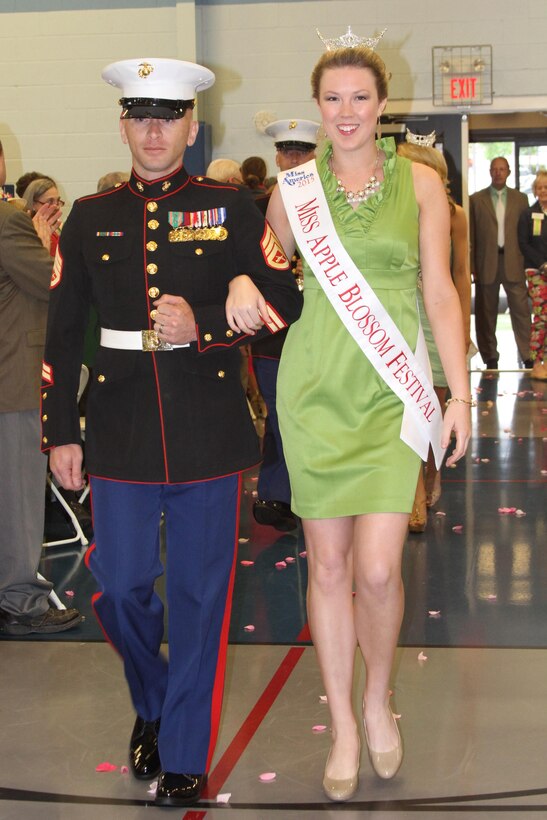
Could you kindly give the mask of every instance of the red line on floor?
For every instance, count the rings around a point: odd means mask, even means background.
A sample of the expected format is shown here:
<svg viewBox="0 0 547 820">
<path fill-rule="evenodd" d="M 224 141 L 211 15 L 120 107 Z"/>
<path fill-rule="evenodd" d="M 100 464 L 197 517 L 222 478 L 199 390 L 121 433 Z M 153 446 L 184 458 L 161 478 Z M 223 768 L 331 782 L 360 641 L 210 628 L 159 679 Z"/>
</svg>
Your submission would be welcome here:
<svg viewBox="0 0 547 820">
<path fill-rule="evenodd" d="M 209 776 L 207 787 L 203 793 L 203 797 L 207 799 L 216 799 L 217 795 L 231 773 L 274 702 L 305 651 L 305 647 L 293 647 L 287 653 L 259 698 L 222 756 Z M 185 815 L 184 820 L 191 820 L 191 816 Z"/>
</svg>

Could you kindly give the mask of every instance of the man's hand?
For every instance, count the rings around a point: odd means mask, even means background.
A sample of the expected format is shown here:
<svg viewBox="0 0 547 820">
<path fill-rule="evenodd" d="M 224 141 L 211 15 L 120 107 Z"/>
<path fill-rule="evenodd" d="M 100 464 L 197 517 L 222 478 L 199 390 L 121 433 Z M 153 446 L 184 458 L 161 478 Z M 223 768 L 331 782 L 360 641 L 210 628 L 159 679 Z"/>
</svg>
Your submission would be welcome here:
<svg viewBox="0 0 547 820">
<path fill-rule="evenodd" d="M 49 457 L 49 466 L 56 480 L 64 489 L 76 491 L 83 489 L 85 485 L 83 479 L 82 471 L 83 455 L 81 446 L 77 444 L 67 444 L 51 449 Z"/>
<path fill-rule="evenodd" d="M 157 311 L 154 328 L 162 341 L 176 345 L 186 344 L 197 339 L 194 313 L 188 302 L 183 297 L 164 294 L 153 303 Z"/>
</svg>

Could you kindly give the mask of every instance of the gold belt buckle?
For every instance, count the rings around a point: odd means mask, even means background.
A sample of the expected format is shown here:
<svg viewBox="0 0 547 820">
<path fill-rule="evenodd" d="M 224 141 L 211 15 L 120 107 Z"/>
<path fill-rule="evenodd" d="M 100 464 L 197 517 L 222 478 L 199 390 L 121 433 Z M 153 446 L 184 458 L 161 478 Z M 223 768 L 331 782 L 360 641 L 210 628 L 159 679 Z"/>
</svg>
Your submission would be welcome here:
<svg viewBox="0 0 547 820">
<path fill-rule="evenodd" d="M 171 344 L 160 340 L 155 330 L 142 330 L 142 350 L 146 352 L 152 352 L 172 350 Z"/>
</svg>

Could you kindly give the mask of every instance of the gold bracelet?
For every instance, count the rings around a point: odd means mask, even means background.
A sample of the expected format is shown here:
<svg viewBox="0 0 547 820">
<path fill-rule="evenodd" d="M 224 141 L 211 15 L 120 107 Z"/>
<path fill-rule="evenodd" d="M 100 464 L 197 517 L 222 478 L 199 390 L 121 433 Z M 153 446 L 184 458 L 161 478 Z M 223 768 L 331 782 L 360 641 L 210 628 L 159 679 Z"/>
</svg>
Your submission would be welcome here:
<svg viewBox="0 0 547 820">
<path fill-rule="evenodd" d="M 477 407 L 477 402 L 473 399 L 468 399 L 470 400 L 454 397 L 450 397 L 445 403 L 445 407 L 448 407 L 451 403 L 455 402 L 459 403 L 463 403 L 471 407 Z"/>
</svg>

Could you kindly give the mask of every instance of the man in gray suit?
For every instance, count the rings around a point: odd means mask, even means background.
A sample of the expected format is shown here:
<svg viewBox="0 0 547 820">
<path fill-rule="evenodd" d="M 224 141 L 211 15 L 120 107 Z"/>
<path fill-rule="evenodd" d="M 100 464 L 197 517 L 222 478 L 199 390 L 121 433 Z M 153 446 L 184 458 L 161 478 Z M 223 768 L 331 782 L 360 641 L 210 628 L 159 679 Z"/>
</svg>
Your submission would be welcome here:
<svg viewBox="0 0 547 820">
<path fill-rule="evenodd" d="M 505 289 L 513 331 L 520 357 L 526 368 L 532 368 L 529 348 L 531 323 L 523 258 L 518 245 L 517 228 L 520 215 L 528 206 L 527 196 L 505 185 L 510 172 L 509 162 L 503 157 L 497 157 L 491 161 L 490 172 L 492 185 L 470 196 L 471 268 L 475 283 L 475 325 L 479 351 L 488 369 L 497 369 L 499 356 L 497 345 L 496 330 L 500 284 Z"/>
<path fill-rule="evenodd" d="M 41 242 L 29 216 L 8 202 L 0 201 L 0 447 L 1 459 L 0 482 L 0 632 L 9 635 L 56 632 L 69 629 L 83 619 L 77 609 L 58 610 L 49 605 L 48 597 L 52 584 L 38 579 L 37 574 L 43 540 L 45 488 L 47 459 L 40 451 L 40 421 L 39 414 L 41 363 L 44 345 L 49 292 L 53 261 Z M 0 188 L 5 184 L 5 165 L 2 145 L 0 142 Z"/>
</svg>

